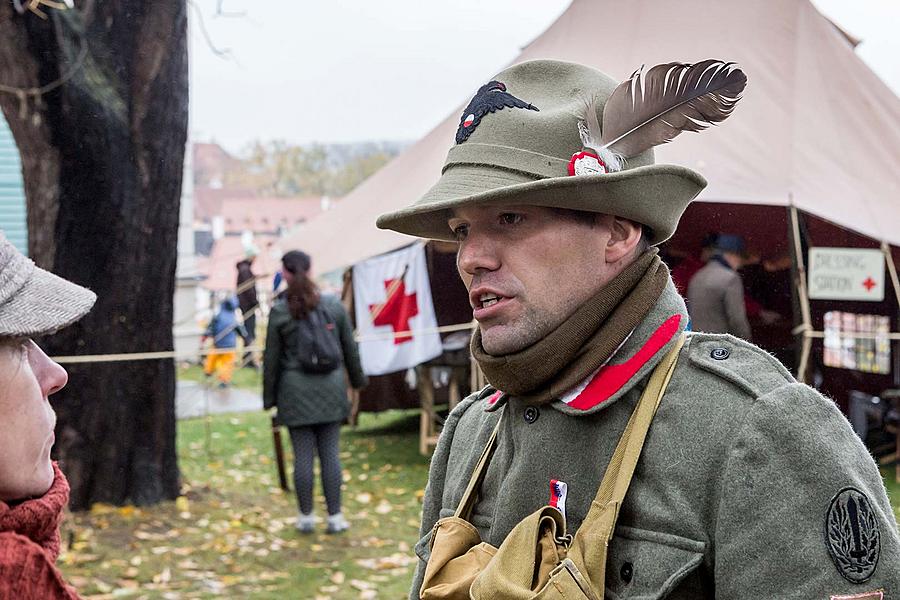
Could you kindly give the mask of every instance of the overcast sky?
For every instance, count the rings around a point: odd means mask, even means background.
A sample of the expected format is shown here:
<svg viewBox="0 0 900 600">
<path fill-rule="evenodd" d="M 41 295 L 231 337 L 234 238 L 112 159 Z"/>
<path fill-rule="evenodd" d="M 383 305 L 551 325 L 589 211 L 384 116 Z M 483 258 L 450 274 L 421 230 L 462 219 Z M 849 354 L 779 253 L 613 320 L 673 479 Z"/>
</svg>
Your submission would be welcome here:
<svg viewBox="0 0 900 600">
<path fill-rule="evenodd" d="M 252 141 L 282 139 L 294 143 L 417 139 L 427 132 L 482 84 L 485 76 L 498 71 L 518 54 L 519 50 L 546 29 L 568 5 L 570 0 L 457 0 L 453 2 L 332 0 L 326 1 L 268 0 L 192 0 L 191 25 L 191 128 L 196 141 L 215 141 L 237 154 Z M 858 55 L 899 95 L 900 85 L 900 34 L 900 3 L 896 0 L 813 0 L 818 8 L 863 42 L 857 49 Z M 227 58 L 219 57 L 210 46 L 227 51 Z M 198 12 L 210 38 L 207 42 Z M 220 4 L 226 16 L 215 14 Z"/>
</svg>

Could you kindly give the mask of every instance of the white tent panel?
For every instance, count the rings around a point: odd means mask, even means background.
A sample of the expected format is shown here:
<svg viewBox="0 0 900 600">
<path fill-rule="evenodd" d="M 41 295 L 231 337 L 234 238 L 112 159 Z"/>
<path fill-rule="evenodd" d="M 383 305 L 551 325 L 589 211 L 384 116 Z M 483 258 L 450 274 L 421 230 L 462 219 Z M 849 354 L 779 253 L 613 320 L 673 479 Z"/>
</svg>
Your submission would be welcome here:
<svg viewBox="0 0 900 600">
<path fill-rule="evenodd" d="M 699 201 L 777 205 L 795 204 L 798 208 L 879 240 L 900 244 L 900 101 L 854 53 L 852 43 L 807 0 L 735 0 L 666 2 L 661 0 L 574 0 L 568 9 L 512 62 L 549 58 L 585 63 L 621 80 L 640 66 L 674 61 L 689 62 L 715 58 L 737 61 L 748 75 L 748 87 L 733 116 L 711 131 L 684 134 L 657 151 L 657 162 L 680 164 L 699 170 L 710 182 Z M 411 204 L 437 180 L 458 123 L 460 107 L 432 131 L 347 196 L 338 208 L 306 224 L 281 245 L 302 248 L 315 257 L 317 272 L 327 272 L 411 242 L 407 236 L 375 229 L 377 215 Z"/>
</svg>

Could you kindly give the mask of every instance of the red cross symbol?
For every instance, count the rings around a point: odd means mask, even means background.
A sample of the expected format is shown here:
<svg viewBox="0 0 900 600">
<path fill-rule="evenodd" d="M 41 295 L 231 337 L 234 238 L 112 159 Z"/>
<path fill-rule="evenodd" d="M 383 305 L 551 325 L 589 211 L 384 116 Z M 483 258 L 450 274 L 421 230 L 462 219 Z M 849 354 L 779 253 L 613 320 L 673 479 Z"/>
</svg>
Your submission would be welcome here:
<svg viewBox="0 0 900 600">
<path fill-rule="evenodd" d="M 386 280 L 384 283 L 386 291 L 386 299 L 383 304 L 368 305 L 375 326 L 390 325 L 394 333 L 408 331 L 410 330 L 409 320 L 418 314 L 417 293 L 406 295 L 405 284 L 402 276 L 397 279 Z M 407 333 L 394 338 L 394 344 L 398 345 L 413 340 L 412 333 Z"/>
<path fill-rule="evenodd" d="M 866 288 L 867 292 L 870 292 L 873 288 L 877 286 L 876 282 L 870 277 L 867 277 L 862 283 L 862 285 Z"/>
</svg>

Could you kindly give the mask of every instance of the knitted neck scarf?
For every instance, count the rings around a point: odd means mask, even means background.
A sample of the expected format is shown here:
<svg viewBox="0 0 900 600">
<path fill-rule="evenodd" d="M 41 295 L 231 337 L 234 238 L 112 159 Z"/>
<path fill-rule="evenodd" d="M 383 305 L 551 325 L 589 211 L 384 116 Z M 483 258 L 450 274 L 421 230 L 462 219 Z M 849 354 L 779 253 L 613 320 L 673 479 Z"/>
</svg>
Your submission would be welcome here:
<svg viewBox="0 0 900 600">
<path fill-rule="evenodd" d="M 636 326 L 643 320 L 660 296 L 668 280 L 668 272 L 654 248 L 646 252 L 609 282 L 593 297 L 548 335 L 530 346 L 514 353 L 498 356 L 489 355 L 483 348 L 480 329 L 476 329 L 472 339 L 471 350 L 491 385 L 529 404 L 545 404 L 557 398 L 580 383 L 609 359 Z"/>
<path fill-rule="evenodd" d="M 53 462 L 54 480 L 49 490 L 41 497 L 27 500 L 11 505 L 0 500 L 0 532 L 14 532 L 26 537 L 44 548 L 54 562 L 60 550 L 59 526 L 69 497 L 69 484 L 55 462 Z"/>
</svg>

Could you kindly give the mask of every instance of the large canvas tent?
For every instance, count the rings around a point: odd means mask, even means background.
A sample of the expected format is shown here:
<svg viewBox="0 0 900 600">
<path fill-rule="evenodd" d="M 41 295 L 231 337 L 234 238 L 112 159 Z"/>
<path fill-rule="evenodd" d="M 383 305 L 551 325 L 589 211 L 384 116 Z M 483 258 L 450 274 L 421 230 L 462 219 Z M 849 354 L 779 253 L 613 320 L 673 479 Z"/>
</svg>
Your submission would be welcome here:
<svg viewBox="0 0 900 600">
<path fill-rule="evenodd" d="M 900 107 L 900 101 L 854 52 L 856 41 L 823 16 L 808 0 L 761 0 L 756 2 L 685 0 L 678 2 L 650 1 L 574 0 L 565 12 L 514 59 L 514 63 L 543 57 L 589 64 L 621 81 L 642 65 L 716 58 L 738 62 L 748 75 L 748 88 L 734 114 L 714 131 L 682 135 L 674 142 L 657 149 L 657 162 L 685 165 L 702 173 L 710 183 L 686 215 L 673 244 L 695 243 L 712 228 L 752 234 L 750 241 L 760 247 L 794 255 L 795 270 L 805 244 L 869 246 L 900 247 Z M 437 180 L 467 98 L 461 98 L 459 107 L 414 145 L 348 195 L 338 208 L 306 224 L 284 242 L 284 247 L 302 247 L 316 257 L 317 272 L 328 272 L 410 243 L 412 238 L 374 227 L 377 215 L 411 204 Z M 889 297 L 876 309 L 896 317 L 897 298 L 889 284 Z M 808 330 L 822 314 L 795 307 L 794 316 L 804 313 L 802 326 Z M 802 232 L 797 245 L 791 238 L 791 230 Z M 869 378 L 878 386 L 891 382 Z M 494 74 L 486 67 L 484 81 Z M 792 322 L 784 327 L 790 337 Z M 795 228 L 791 215 L 799 215 Z"/>
<path fill-rule="evenodd" d="M 790 206 L 891 245 L 900 245 L 900 101 L 855 54 L 853 40 L 831 23 L 807 0 L 760 0 L 756 2 L 688 0 L 677 2 L 635 0 L 625 3 L 608 0 L 576 0 L 544 33 L 527 45 L 513 63 L 538 58 L 569 60 L 593 66 L 621 80 L 641 66 L 673 61 L 692 62 L 712 57 L 737 61 L 748 75 L 748 88 L 735 114 L 714 132 L 685 134 L 657 151 L 657 161 L 685 165 L 699 170 L 710 182 L 699 201 L 774 206 Z M 375 228 L 377 215 L 411 204 L 437 180 L 467 98 L 460 98 L 460 106 L 429 133 L 347 196 L 339 207 L 299 228 L 283 245 L 303 247 L 316 256 L 318 272 L 331 271 L 410 243 L 410 237 Z M 485 70 L 485 82 L 493 73 Z"/>
</svg>

